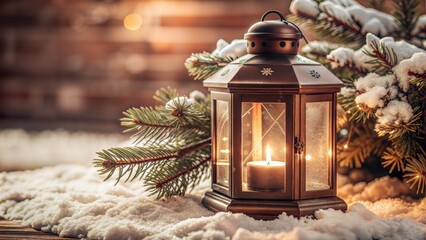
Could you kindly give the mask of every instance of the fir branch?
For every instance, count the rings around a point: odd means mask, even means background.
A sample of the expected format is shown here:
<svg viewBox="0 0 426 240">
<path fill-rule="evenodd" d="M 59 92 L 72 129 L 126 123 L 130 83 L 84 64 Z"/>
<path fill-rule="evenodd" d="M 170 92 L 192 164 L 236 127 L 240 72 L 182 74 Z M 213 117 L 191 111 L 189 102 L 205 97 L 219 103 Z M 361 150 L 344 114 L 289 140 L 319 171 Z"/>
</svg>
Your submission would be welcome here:
<svg viewBox="0 0 426 240">
<path fill-rule="evenodd" d="M 367 75 L 368 71 L 365 69 L 358 68 L 353 64 L 346 63 L 342 66 L 340 66 L 334 70 L 335 71 L 341 72 L 342 70 L 349 71 L 353 74 L 356 74 L 356 76 L 363 76 Z M 327 59 L 328 62 L 336 62 L 332 59 Z"/>
<path fill-rule="evenodd" d="M 157 198 L 170 197 L 170 192 L 174 195 L 184 195 L 188 190 L 193 188 L 204 178 L 208 176 L 210 153 L 210 148 L 204 148 L 187 155 L 181 159 L 178 159 L 174 161 L 168 161 L 160 168 L 152 168 L 145 179 L 147 187 L 147 191 L 150 191 L 153 196 L 155 193 Z"/>
<path fill-rule="evenodd" d="M 148 146 L 142 147 L 137 146 L 127 147 L 115 147 L 103 150 L 97 154 L 101 159 L 102 163 L 102 167 L 109 169 L 125 165 L 140 164 L 159 161 L 166 160 L 174 158 L 179 158 L 191 152 L 196 150 L 211 145 L 211 138 L 207 138 L 200 141 L 180 148 L 168 145 L 158 145 L 152 144 Z"/>
<path fill-rule="evenodd" d="M 370 45 L 372 51 L 365 49 L 364 48 L 363 53 L 372 58 L 374 59 L 366 62 L 368 64 L 374 65 L 373 66 L 373 71 L 381 75 L 384 75 L 390 72 L 392 72 L 392 68 L 398 63 L 398 58 L 394 50 L 394 49 L 386 47 L 386 45 L 380 42 L 376 41 L 372 41 Z"/>
<path fill-rule="evenodd" d="M 201 53 L 193 53 L 185 62 L 185 66 L 188 71 L 190 76 L 193 76 L 195 80 L 203 80 L 209 77 L 215 73 L 223 67 L 234 60 L 236 60 L 230 57 L 220 57 L 207 52 Z"/>
<path fill-rule="evenodd" d="M 167 184 L 168 184 L 174 181 L 180 177 L 193 171 L 203 165 L 209 162 L 212 159 L 208 156 L 206 156 L 205 158 L 195 165 L 191 167 L 179 172 L 175 175 L 167 178 L 160 182 L 155 184 L 155 188 L 160 189 Z"/>
<path fill-rule="evenodd" d="M 409 122 L 405 123 L 397 122 L 399 123 L 380 124 L 376 125 L 375 130 L 379 136 L 386 136 L 392 142 L 392 146 L 404 157 L 411 156 L 416 153 L 420 146 L 420 142 L 423 138 L 421 129 L 422 123 L 422 113 L 419 107 L 417 107 L 413 110 L 414 114 Z"/>
<path fill-rule="evenodd" d="M 185 157 L 189 154 L 193 154 L 201 149 L 206 149 L 211 143 L 211 139 L 207 138 L 198 142 L 184 146 L 179 145 L 175 146 L 167 144 L 158 145 L 154 143 L 143 147 L 136 146 L 128 147 L 116 147 L 103 150 L 97 153 L 99 158 L 93 161 L 94 165 L 99 168 L 98 173 L 102 175 L 108 174 L 105 180 L 107 180 L 118 170 L 116 185 L 123 177 L 128 176 L 125 181 L 132 181 L 138 177 L 141 179 L 148 173 L 158 168 L 164 170 L 164 164 L 168 161 L 178 161 Z M 209 148 L 205 151 L 204 156 L 210 158 Z M 176 192 L 169 192 L 167 196 L 176 195 Z M 190 170 L 194 171 L 195 169 Z"/>
<path fill-rule="evenodd" d="M 410 78 L 410 83 L 411 83 L 417 86 L 419 89 L 420 90 L 424 88 L 426 88 L 426 72 L 421 74 L 419 73 L 417 73 L 410 71 L 409 70 L 408 75 L 415 78 L 411 79 Z"/>
<path fill-rule="evenodd" d="M 363 163 L 374 156 L 381 156 L 385 150 L 389 143 L 384 137 L 379 137 L 372 129 L 373 124 L 370 120 L 365 123 L 359 123 L 353 121 L 347 123 L 351 125 L 351 129 L 347 137 L 339 140 L 337 144 L 337 153 L 338 161 L 339 165 L 343 167 L 356 168 L 360 168 Z"/>
<path fill-rule="evenodd" d="M 382 164 L 384 168 L 390 167 L 389 173 L 392 173 L 396 167 L 397 171 L 404 171 L 404 164 L 405 162 L 403 157 L 402 157 L 400 152 L 391 147 L 387 147 L 382 157 Z"/>
<path fill-rule="evenodd" d="M 161 88 L 155 92 L 155 94 L 153 97 L 155 100 L 164 105 L 165 104 L 171 100 L 177 97 L 178 97 L 178 95 L 177 90 L 172 88 L 168 86 L 169 87 L 163 88 Z"/>
<path fill-rule="evenodd" d="M 412 32 L 414 28 L 415 24 L 417 20 L 416 18 L 416 14 L 417 6 L 419 5 L 419 1 L 417 0 L 394 0 L 394 9 L 393 15 L 395 19 L 400 31 L 403 38 L 408 41 L 411 41 L 412 37 Z"/>
<path fill-rule="evenodd" d="M 355 100 L 356 96 L 354 95 L 348 96 L 344 96 L 339 94 L 338 97 L 338 101 L 340 104 L 344 109 L 349 116 L 349 121 L 361 122 L 365 123 L 365 122 L 373 117 L 374 117 L 374 113 L 373 109 L 365 108 L 367 107 L 357 104 L 356 104 Z"/>
<path fill-rule="evenodd" d="M 368 3 L 370 7 L 382 12 L 386 12 L 386 9 L 385 0 L 368 0 Z"/>
<path fill-rule="evenodd" d="M 422 149 L 415 157 L 411 157 L 407 159 L 407 165 L 405 169 L 405 171 L 404 178 L 406 182 L 411 184 L 410 189 L 416 186 L 417 186 L 416 192 L 417 194 L 426 192 L 425 191 L 426 185 L 426 160 L 425 153 Z"/>
<path fill-rule="evenodd" d="M 331 15 L 327 13 L 327 17 L 321 19 L 317 19 L 309 18 L 302 16 L 296 16 L 294 15 L 290 16 L 291 21 L 295 22 L 298 24 L 305 24 L 310 30 L 315 32 L 325 40 L 335 43 L 354 44 L 360 46 L 364 43 L 364 34 L 361 33 L 360 30 L 346 24 L 335 18 Z"/>
</svg>

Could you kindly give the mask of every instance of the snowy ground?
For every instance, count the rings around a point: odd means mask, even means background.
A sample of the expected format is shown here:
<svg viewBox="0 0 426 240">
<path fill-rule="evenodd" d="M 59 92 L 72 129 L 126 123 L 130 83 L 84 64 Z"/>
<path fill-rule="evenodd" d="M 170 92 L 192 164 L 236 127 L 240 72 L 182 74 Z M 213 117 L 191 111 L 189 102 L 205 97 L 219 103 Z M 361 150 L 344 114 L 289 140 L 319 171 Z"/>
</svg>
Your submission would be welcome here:
<svg viewBox="0 0 426 240">
<path fill-rule="evenodd" d="M 22 220 L 24 225 L 65 236 L 104 239 L 169 239 L 173 237 L 177 239 L 336 239 L 426 239 L 426 199 L 416 201 L 404 196 L 408 193 L 406 185 L 395 179 L 385 177 L 369 183 L 349 184 L 342 176 L 339 180 L 339 194 L 350 206 L 346 213 L 333 210 L 321 210 L 316 212 L 316 220 L 309 218 L 297 219 L 283 214 L 275 221 L 258 221 L 242 214 L 220 213 L 214 214 L 203 208 L 200 202 L 204 192 L 209 188 L 209 182 L 204 182 L 188 196 L 158 201 L 146 195 L 141 182 L 136 182 L 114 185 L 113 181 L 103 182 L 91 166 L 65 164 L 28 171 L 0 173 L 0 216 L 10 219 Z"/>
</svg>

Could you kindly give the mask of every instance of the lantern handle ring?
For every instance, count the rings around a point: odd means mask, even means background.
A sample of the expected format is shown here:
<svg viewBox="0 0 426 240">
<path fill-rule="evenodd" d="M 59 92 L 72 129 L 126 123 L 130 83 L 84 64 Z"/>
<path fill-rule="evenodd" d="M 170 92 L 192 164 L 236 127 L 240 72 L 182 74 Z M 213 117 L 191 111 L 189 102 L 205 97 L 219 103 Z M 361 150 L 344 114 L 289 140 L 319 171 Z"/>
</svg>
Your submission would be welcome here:
<svg viewBox="0 0 426 240">
<path fill-rule="evenodd" d="M 272 14 L 270 13 L 274 13 L 276 14 L 280 17 L 280 21 L 287 21 L 287 20 L 282 13 L 276 10 L 270 10 L 263 14 L 262 18 L 261 16 L 261 21 L 264 21 L 267 15 Z"/>
<path fill-rule="evenodd" d="M 280 21 L 285 23 L 286 24 L 290 24 L 297 28 L 297 29 L 300 33 L 302 38 L 303 38 L 307 45 L 308 43 L 308 42 L 305 36 L 301 30 L 297 25 L 290 21 L 286 19 L 282 13 L 280 11 L 276 10 L 270 10 L 263 14 L 262 18 L 261 16 L 261 21 L 264 21 L 267 15 L 272 14 L 270 13 L 274 13 L 276 14 L 280 17 Z"/>
</svg>

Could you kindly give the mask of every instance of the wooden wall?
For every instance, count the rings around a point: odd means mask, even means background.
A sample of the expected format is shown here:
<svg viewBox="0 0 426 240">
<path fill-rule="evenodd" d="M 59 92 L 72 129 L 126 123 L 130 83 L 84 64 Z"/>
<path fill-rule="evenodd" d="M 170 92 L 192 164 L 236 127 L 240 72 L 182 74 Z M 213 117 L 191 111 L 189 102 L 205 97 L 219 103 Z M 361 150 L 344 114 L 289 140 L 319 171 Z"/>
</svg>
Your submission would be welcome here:
<svg viewBox="0 0 426 240">
<path fill-rule="evenodd" d="M 242 37 L 250 25 L 258 20 L 264 11 L 273 8 L 288 12 L 288 1 L 257 0 L 235 1 L 190 1 L 182 0 L 160 1 L 110 0 L 99 1 L 75 0 L 1 0 L 0 5 L 0 75 L 1 99 L 0 106 L 1 128 L 14 127 L 23 127 L 29 129 L 62 128 L 101 131 L 115 131 L 119 130 L 118 121 L 122 111 L 132 106 L 144 106 L 153 104 L 152 96 L 156 89 L 168 85 L 178 88 L 180 93 L 186 94 L 195 89 L 204 90 L 201 83 L 188 77 L 183 64 L 186 58 L 193 52 L 212 51 L 218 38 L 229 40 Z M 135 31 L 129 31 L 123 25 L 123 20 L 129 13 L 136 13 L 142 17 L 142 27 Z"/>
<path fill-rule="evenodd" d="M 229 41 L 236 38 L 241 38 L 251 24 L 258 21 L 261 15 L 268 9 L 278 9 L 287 14 L 290 0 L 218 0 L 214 1 L 198 0 L 161 0 L 154 1 L 132 0 L 0 0 L 0 128 L 21 127 L 28 129 L 65 128 L 74 130 L 119 131 L 118 121 L 123 110 L 133 106 L 145 106 L 153 104 L 152 95 L 158 88 L 169 85 L 175 87 L 183 94 L 187 94 L 194 89 L 204 90 L 200 81 L 195 81 L 188 77 L 183 64 L 186 58 L 193 52 L 210 51 L 214 49 L 217 39 L 222 38 Z M 127 30 L 123 25 L 123 19 L 130 13 L 137 13 L 142 19 L 142 27 L 135 31 Z M 424 0 L 420 0 L 422 6 L 424 10 Z M 305 30 L 308 36 L 313 37 Z"/>
</svg>

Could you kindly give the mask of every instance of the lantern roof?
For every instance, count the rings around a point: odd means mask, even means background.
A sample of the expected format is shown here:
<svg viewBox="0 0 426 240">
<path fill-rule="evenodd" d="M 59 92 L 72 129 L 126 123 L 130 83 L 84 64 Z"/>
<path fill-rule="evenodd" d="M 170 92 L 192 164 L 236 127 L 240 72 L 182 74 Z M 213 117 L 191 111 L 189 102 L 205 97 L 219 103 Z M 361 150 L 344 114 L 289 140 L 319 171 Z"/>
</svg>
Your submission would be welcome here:
<svg viewBox="0 0 426 240">
<path fill-rule="evenodd" d="M 330 93 L 339 91 L 343 84 L 338 78 L 325 67 L 319 63 L 297 54 L 299 47 L 299 40 L 302 38 L 307 42 L 303 34 L 297 25 L 287 20 L 279 11 L 272 10 L 265 13 L 262 17 L 260 21 L 251 26 L 245 36 L 247 43 L 247 50 L 248 54 L 241 57 L 230 63 L 210 77 L 204 80 L 204 86 L 210 88 L 221 88 L 230 92 L 245 91 L 268 92 L 273 91 L 297 93 Z M 271 21 L 265 21 L 266 16 L 272 13 L 277 14 L 281 20 Z"/>
<path fill-rule="evenodd" d="M 262 92 L 273 91 L 299 93 L 305 93 L 338 92 L 343 84 L 338 78 L 325 67 L 319 63 L 299 55 L 261 54 L 247 54 L 230 63 L 210 77 L 204 80 L 204 86 L 210 88 L 218 88 L 227 89 L 230 91 L 239 91 L 254 90 Z"/>
</svg>

